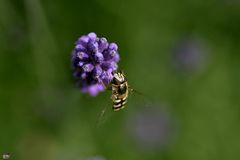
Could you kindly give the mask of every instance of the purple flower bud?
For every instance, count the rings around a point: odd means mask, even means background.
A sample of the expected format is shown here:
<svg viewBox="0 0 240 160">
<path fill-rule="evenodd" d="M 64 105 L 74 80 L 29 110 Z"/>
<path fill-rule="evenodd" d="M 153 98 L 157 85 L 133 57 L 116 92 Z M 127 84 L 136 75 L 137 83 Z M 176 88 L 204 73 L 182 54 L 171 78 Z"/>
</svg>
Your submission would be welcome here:
<svg viewBox="0 0 240 160">
<path fill-rule="evenodd" d="M 95 67 L 91 64 L 87 64 L 83 65 L 83 70 L 86 72 L 91 72 L 94 68 Z"/>
<path fill-rule="evenodd" d="M 114 71 L 116 70 L 118 66 L 117 65 L 114 61 L 112 61 L 108 63 L 109 67 L 108 71 L 110 68 L 113 72 Z"/>
<path fill-rule="evenodd" d="M 111 62 L 111 68 L 113 71 L 117 70 L 118 66 L 117 63 L 113 62 Z"/>
<path fill-rule="evenodd" d="M 91 39 L 89 40 L 95 41 L 97 37 L 97 35 L 93 32 L 92 32 L 88 34 L 88 37 Z"/>
<path fill-rule="evenodd" d="M 102 63 L 102 65 L 101 65 L 104 71 L 105 69 L 106 71 L 110 69 L 112 69 L 112 71 L 115 71 L 116 70 L 118 66 L 117 65 L 114 61 L 110 61 Z"/>
<path fill-rule="evenodd" d="M 115 52 L 118 48 L 117 44 L 113 43 L 112 42 L 109 46 L 110 51 L 111 50 L 115 50 Z"/>
<path fill-rule="evenodd" d="M 104 58 L 106 61 L 112 61 L 115 56 L 118 55 L 119 56 L 117 51 L 112 49 L 108 49 L 103 52 Z"/>
<path fill-rule="evenodd" d="M 110 70 L 108 71 L 104 71 L 101 76 L 101 77 L 103 80 L 104 84 L 107 84 L 111 82 L 113 78 L 112 71 Z M 109 72 L 110 71 L 112 72 Z"/>
<path fill-rule="evenodd" d="M 80 51 L 84 51 L 85 49 L 85 47 L 81 44 L 77 44 L 75 48 L 76 48 L 76 50 Z"/>
<path fill-rule="evenodd" d="M 88 46 L 90 50 L 90 51 L 95 52 L 99 51 L 98 50 L 98 43 L 96 42 L 89 42 Z"/>
<path fill-rule="evenodd" d="M 102 73 L 102 69 L 99 65 L 95 67 L 93 71 L 93 73 L 95 78 L 99 78 L 99 77 Z"/>
<path fill-rule="evenodd" d="M 86 53 L 82 52 L 77 52 L 77 57 L 80 59 L 88 58 L 89 57 Z"/>
<path fill-rule="evenodd" d="M 115 62 L 118 62 L 120 59 L 119 54 L 115 54 L 113 58 L 114 63 Z"/>
<path fill-rule="evenodd" d="M 103 62 L 101 66 L 103 70 L 107 71 L 110 67 L 111 69 L 111 63 L 109 62 Z"/>
<path fill-rule="evenodd" d="M 106 39 L 107 38 L 101 38 L 99 41 L 99 51 L 102 52 L 107 49 L 109 44 L 108 43 Z"/>
<path fill-rule="evenodd" d="M 89 41 L 89 37 L 84 35 L 85 36 L 82 36 L 79 38 L 79 42 L 83 44 L 87 44 Z"/>
<path fill-rule="evenodd" d="M 102 63 L 104 59 L 103 54 L 99 52 L 98 51 L 95 55 L 95 57 L 94 57 L 96 62 L 98 63 Z"/>
<path fill-rule="evenodd" d="M 114 57 L 116 55 L 116 51 L 114 50 L 112 50 L 109 52 L 111 57 Z"/>
</svg>

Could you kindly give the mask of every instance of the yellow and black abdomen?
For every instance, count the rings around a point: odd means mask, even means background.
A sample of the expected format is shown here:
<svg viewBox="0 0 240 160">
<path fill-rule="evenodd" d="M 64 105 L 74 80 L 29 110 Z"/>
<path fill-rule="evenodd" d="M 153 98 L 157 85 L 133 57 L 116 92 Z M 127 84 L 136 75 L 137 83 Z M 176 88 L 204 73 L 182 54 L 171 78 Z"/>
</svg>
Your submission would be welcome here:
<svg viewBox="0 0 240 160">
<path fill-rule="evenodd" d="M 113 109 L 115 111 L 117 111 L 124 108 L 126 103 L 127 103 L 128 93 L 128 84 L 126 80 L 125 82 L 124 82 L 120 84 L 114 84 L 113 82 L 112 87 L 112 93 Z"/>
</svg>

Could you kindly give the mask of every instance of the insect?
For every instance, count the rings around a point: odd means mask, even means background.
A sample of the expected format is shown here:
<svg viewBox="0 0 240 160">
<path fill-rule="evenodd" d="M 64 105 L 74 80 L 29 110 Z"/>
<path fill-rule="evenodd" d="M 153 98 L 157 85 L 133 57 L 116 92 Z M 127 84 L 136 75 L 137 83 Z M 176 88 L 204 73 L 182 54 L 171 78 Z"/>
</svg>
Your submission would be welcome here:
<svg viewBox="0 0 240 160">
<path fill-rule="evenodd" d="M 113 111 L 118 111 L 125 108 L 128 99 L 129 93 L 131 93 L 133 92 L 146 98 L 146 96 L 145 95 L 129 86 L 128 82 L 125 75 L 124 75 L 123 71 L 115 71 L 112 73 L 113 77 L 113 78 L 109 85 L 107 87 L 105 86 L 107 89 L 112 91 L 112 97 L 111 95 L 112 103 L 112 107 Z M 99 127 L 101 122 L 102 124 L 104 120 L 102 120 L 103 116 L 104 116 L 106 111 L 108 107 L 106 106 L 102 111 L 99 116 L 97 123 L 97 127 L 98 125 Z"/>
<path fill-rule="evenodd" d="M 130 89 L 126 78 L 122 71 L 115 71 L 117 72 L 113 72 L 113 79 L 111 83 L 112 96 L 111 97 L 113 103 L 113 107 L 112 105 L 114 111 L 118 111 L 124 108 L 126 103 L 127 103 L 127 100 L 129 92 Z"/>
<path fill-rule="evenodd" d="M 112 94 L 111 98 L 112 102 L 112 107 L 113 111 L 118 111 L 126 107 L 124 106 L 126 105 L 129 93 L 129 91 L 134 91 L 129 87 L 128 82 L 125 75 L 124 75 L 123 71 L 115 71 L 112 73 L 113 77 L 113 78 L 109 85 L 107 87 L 103 84 L 108 90 L 111 90 Z M 103 123 L 103 120 L 102 119 L 105 114 L 105 113 L 107 109 L 107 105 L 102 111 L 99 116 L 97 123 L 97 126 L 99 126 L 102 121 Z"/>
</svg>

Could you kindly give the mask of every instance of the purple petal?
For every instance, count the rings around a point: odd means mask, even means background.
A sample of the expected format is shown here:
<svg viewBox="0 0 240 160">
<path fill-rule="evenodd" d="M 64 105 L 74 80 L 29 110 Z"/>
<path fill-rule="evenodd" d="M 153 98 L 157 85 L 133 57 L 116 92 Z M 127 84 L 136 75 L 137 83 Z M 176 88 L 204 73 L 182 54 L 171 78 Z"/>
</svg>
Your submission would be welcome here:
<svg viewBox="0 0 240 160">
<path fill-rule="evenodd" d="M 110 67 L 108 67 L 114 71 L 117 70 L 118 66 L 117 63 L 116 63 L 112 61 L 111 63 L 110 61 Z"/>
<path fill-rule="evenodd" d="M 92 32 L 88 34 L 88 37 L 93 41 L 95 41 L 97 37 L 96 33 Z"/>
<path fill-rule="evenodd" d="M 118 48 L 117 44 L 115 43 L 110 43 L 109 48 L 111 50 L 115 50 L 115 52 Z"/>
<path fill-rule="evenodd" d="M 91 51 L 96 52 L 98 51 L 98 43 L 96 42 L 91 42 L 93 41 L 89 42 L 88 46 Z"/>
<path fill-rule="evenodd" d="M 116 70 L 118 66 L 117 65 L 114 61 L 110 61 L 102 63 L 102 65 L 101 65 L 103 70 L 105 70 L 105 71 L 109 69 Z"/>
<path fill-rule="evenodd" d="M 83 65 L 83 70 L 86 72 L 91 72 L 94 68 L 95 67 L 91 64 L 87 64 Z"/>
<path fill-rule="evenodd" d="M 121 59 L 120 58 L 119 54 L 115 54 L 113 58 L 113 61 L 117 62 Z"/>
<path fill-rule="evenodd" d="M 89 41 L 89 37 L 84 35 L 85 36 L 82 36 L 79 38 L 79 42 L 85 44 L 87 44 Z"/>
<path fill-rule="evenodd" d="M 101 78 L 102 78 L 104 83 L 107 84 L 108 84 L 112 81 L 113 77 L 112 72 L 110 72 L 104 71 L 101 76 Z"/>
<path fill-rule="evenodd" d="M 82 52 L 77 52 L 77 57 L 80 59 L 88 58 L 89 57 L 86 53 Z"/>
<path fill-rule="evenodd" d="M 101 67 L 102 67 L 103 70 L 107 71 L 111 66 L 110 62 L 106 62 L 102 63 Z"/>
<path fill-rule="evenodd" d="M 114 57 L 116 55 L 116 51 L 115 50 L 111 50 L 109 53 L 111 57 Z"/>
<path fill-rule="evenodd" d="M 102 53 L 98 52 L 94 55 L 96 56 L 94 57 L 96 62 L 101 63 L 103 62 L 104 58 Z"/>
<path fill-rule="evenodd" d="M 93 71 L 94 77 L 98 78 L 102 73 L 102 69 L 99 65 L 95 67 Z"/>
<path fill-rule="evenodd" d="M 115 55 L 118 54 L 117 51 L 108 49 L 109 50 L 106 50 L 103 52 L 104 58 L 107 62 L 108 61 L 112 60 Z"/>
<path fill-rule="evenodd" d="M 86 49 L 82 44 L 77 44 L 75 48 L 77 50 L 82 51 Z"/>
<path fill-rule="evenodd" d="M 101 38 L 99 41 L 99 51 L 102 52 L 106 49 L 107 49 L 109 44 L 108 43 L 106 39 L 107 38 Z"/>
</svg>

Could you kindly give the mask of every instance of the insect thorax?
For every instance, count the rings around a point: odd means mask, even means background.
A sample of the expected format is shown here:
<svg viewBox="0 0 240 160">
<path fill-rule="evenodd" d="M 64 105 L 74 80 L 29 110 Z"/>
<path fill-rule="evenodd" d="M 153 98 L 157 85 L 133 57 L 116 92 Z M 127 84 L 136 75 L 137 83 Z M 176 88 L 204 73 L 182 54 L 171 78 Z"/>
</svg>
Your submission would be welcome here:
<svg viewBox="0 0 240 160">
<path fill-rule="evenodd" d="M 127 80 L 125 80 L 125 76 L 120 72 L 116 72 L 114 73 L 113 74 L 113 84 L 118 85 L 123 83 Z"/>
<path fill-rule="evenodd" d="M 120 72 L 117 72 L 113 74 L 112 88 L 113 96 L 114 94 L 116 98 L 119 99 L 124 97 L 127 96 L 128 92 L 128 84 L 126 80 L 124 75 Z"/>
</svg>

